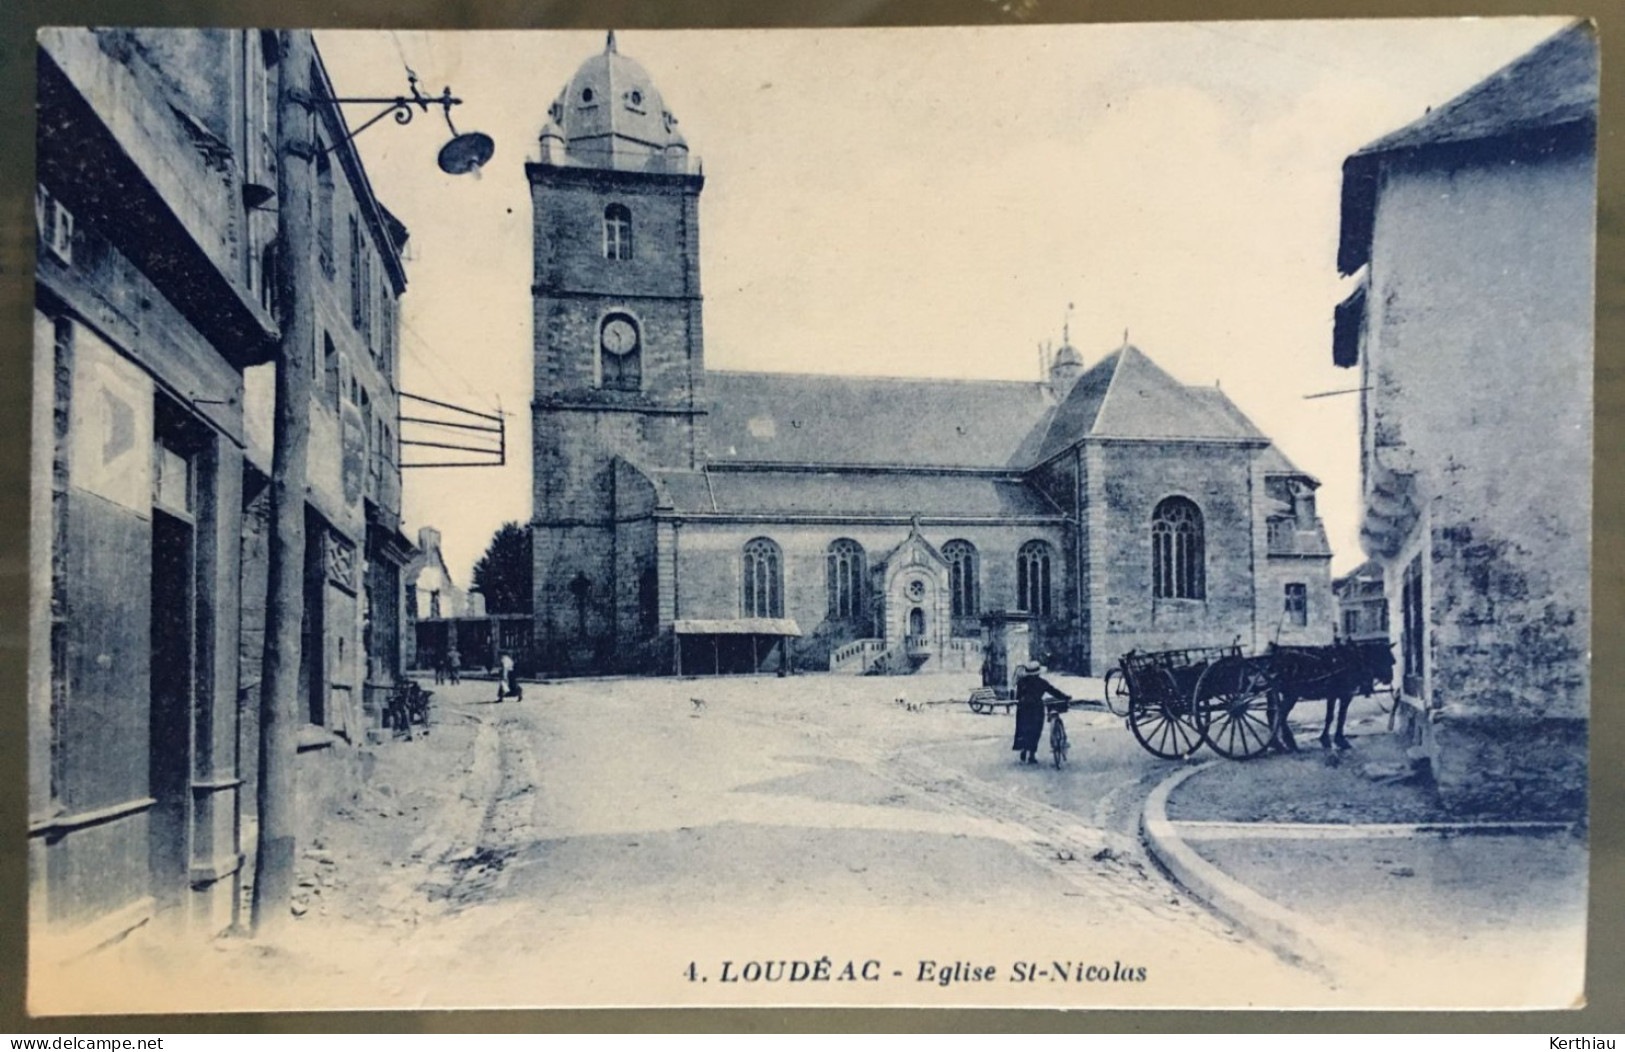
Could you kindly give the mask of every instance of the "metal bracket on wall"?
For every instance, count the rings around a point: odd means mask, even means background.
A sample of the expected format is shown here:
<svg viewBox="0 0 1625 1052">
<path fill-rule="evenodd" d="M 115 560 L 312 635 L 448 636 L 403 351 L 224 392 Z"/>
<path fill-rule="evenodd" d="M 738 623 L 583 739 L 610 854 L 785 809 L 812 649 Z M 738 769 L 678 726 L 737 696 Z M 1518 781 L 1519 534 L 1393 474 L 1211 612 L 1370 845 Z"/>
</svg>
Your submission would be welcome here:
<svg viewBox="0 0 1625 1052">
<path fill-rule="evenodd" d="M 399 415 L 400 435 L 399 443 L 404 453 L 406 446 L 473 454 L 487 459 L 403 462 L 400 468 L 500 467 L 505 465 L 505 414 L 484 412 L 402 391 L 398 397 L 428 406 L 440 411 L 438 416 Z M 417 438 L 407 438 L 409 425 Z M 451 433 L 428 429 L 451 428 Z M 426 436 L 449 439 L 437 442 Z M 463 437 L 464 442 L 448 441 Z"/>
</svg>

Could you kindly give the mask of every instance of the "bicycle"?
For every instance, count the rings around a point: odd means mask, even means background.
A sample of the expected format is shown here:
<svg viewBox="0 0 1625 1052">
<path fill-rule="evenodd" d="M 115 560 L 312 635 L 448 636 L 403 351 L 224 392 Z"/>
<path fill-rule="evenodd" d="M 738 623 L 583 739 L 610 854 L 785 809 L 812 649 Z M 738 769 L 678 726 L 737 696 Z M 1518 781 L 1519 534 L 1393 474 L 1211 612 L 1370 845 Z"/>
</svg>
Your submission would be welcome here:
<svg viewBox="0 0 1625 1052">
<path fill-rule="evenodd" d="M 1053 765 L 1058 771 L 1066 762 L 1069 749 L 1069 740 L 1061 714 L 1070 708 L 1066 702 L 1051 707 L 1049 718 L 1051 722 L 1050 733 L 1050 743 Z"/>
<path fill-rule="evenodd" d="M 1111 714 L 1120 718 L 1129 716 L 1131 699 L 1129 685 L 1119 668 L 1113 668 L 1107 671 L 1104 681 L 1104 704 Z"/>
</svg>

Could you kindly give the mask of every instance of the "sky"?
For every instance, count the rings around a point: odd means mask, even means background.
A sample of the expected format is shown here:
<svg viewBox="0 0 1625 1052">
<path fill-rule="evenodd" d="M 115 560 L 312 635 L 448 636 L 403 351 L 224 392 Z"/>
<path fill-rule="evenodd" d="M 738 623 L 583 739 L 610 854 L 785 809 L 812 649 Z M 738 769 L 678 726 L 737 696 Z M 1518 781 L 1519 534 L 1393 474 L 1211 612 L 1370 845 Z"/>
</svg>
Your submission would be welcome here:
<svg viewBox="0 0 1625 1052">
<path fill-rule="evenodd" d="M 1307 396 L 1357 387 L 1359 372 L 1331 366 L 1331 309 L 1350 291 L 1335 269 L 1341 165 L 1347 154 L 1452 97 L 1562 28 L 1563 19 L 1521 18 L 739 31 L 619 31 L 618 49 L 647 68 L 707 175 L 699 207 L 705 350 L 708 368 L 899 376 L 1038 379 L 1041 342 L 1059 343 L 1064 324 L 1088 367 L 1128 339 L 1185 384 L 1218 384 L 1297 466 L 1321 480 L 1320 503 L 1339 574 L 1359 564 L 1358 395 Z M 531 207 L 523 163 L 535 159 L 547 108 L 582 61 L 604 48 L 604 32 L 319 31 L 317 41 L 340 95 L 383 96 L 405 91 L 408 65 L 431 94 L 448 85 L 464 103 L 451 111 L 458 130 L 491 134 L 497 152 L 477 176 L 447 176 L 434 161 L 449 132 L 437 111 L 402 127 L 386 120 L 356 139 L 377 195 L 411 230 L 402 313 L 402 390 L 507 415 L 506 467 L 407 470 L 403 514 L 408 535 L 428 524 L 441 529 L 448 566 L 461 585 L 500 524 L 530 519 Z M 377 110 L 351 107 L 352 127 Z"/>
</svg>

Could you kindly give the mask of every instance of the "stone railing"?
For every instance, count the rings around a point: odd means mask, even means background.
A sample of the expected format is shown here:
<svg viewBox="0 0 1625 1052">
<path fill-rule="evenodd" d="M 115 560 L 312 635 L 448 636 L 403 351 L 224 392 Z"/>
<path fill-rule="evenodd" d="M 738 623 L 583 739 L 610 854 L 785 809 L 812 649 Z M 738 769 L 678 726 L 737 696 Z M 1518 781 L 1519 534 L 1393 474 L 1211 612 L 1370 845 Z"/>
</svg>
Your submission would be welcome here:
<svg viewBox="0 0 1625 1052">
<path fill-rule="evenodd" d="M 862 673 L 868 668 L 874 657 L 884 650 L 884 641 L 880 639 L 859 639 L 835 648 L 830 654 L 829 667 L 830 672 L 841 672 Z"/>
<path fill-rule="evenodd" d="M 941 661 L 938 667 L 944 670 L 969 671 L 980 670 L 983 657 L 983 645 L 981 639 L 964 637 L 951 637 L 946 641 Z"/>
</svg>

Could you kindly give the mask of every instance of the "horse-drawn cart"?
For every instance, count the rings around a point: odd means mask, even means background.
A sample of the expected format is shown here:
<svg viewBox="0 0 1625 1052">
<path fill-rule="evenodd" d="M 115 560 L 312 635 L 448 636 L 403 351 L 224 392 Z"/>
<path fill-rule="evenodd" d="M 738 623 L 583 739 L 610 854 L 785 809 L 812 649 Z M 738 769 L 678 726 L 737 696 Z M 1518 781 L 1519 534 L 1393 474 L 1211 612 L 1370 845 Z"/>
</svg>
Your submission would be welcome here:
<svg viewBox="0 0 1625 1052">
<path fill-rule="evenodd" d="M 1300 700 L 1325 699 L 1329 706 L 1321 744 L 1347 747 L 1342 732 L 1349 702 L 1355 694 L 1370 695 L 1378 682 L 1391 683 L 1393 660 L 1387 641 L 1338 642 L 1328 646 L 1271 646 L 1262 654 L 1245 654 L 1239 646 L 1127 653 L 1105 679 L 1105 704 L 1124 719 L 1144 749 L 1165 759 L 1187 759 L 1205 744 L 1225 758 L 1241 760 L 1257 757 L 1274 747 L 1295 748 L 1286 719 L 1293 705 Z M 1332 734 L 1335 705 L 1337 734 Z"/>
</svg>

